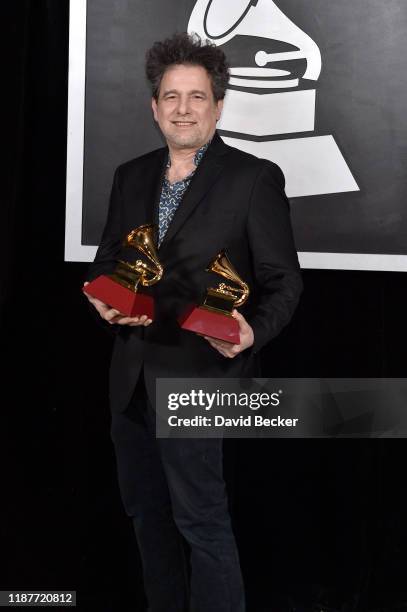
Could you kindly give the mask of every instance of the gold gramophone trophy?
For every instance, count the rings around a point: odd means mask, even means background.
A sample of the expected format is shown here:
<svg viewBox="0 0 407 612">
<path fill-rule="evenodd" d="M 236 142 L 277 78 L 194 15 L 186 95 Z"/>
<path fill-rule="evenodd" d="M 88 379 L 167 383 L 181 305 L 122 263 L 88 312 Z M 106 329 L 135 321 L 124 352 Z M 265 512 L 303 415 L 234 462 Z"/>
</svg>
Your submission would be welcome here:
<svg viewBox="0 0 407 612">
<path fill-rule="evenodd" d="M 154 320 L 154 302 L 152 296 L 138 291 L 139 286 L 148 287 L 158 282 L 163 274 L 163 268 L 159 261 L 154 242 L 155 225 L 147 224 L 138 227 L 130 232 L 123 241 L 123 246 L 133 248 L 144 256 L 148 262 L 138 259 L 133 263 L 126 261 L 120 260 L 114 272 L 108 275 L 101 275 L 83 288 L 84 292 L 98 299 L 127 316 L 131 317 L 145 315 L 150 319 Z"/>
<path fill-rule="evenodd" d="M 223 249 L 208 266 L 206 271 L 214 273 L 235 284 L 235 287 L 221 281 L 216 288 L 209 287 L 200 305 L 191 307 L 178 319 L 181 328 L 198 334 L 215 338 L 234 344 L 240 344 L 239 325 L 237 321 L 232 315 L 233 309 L 237 308 L 245 303 L 249 295 L 249 286 L 240 278 Z"/>
</svg>

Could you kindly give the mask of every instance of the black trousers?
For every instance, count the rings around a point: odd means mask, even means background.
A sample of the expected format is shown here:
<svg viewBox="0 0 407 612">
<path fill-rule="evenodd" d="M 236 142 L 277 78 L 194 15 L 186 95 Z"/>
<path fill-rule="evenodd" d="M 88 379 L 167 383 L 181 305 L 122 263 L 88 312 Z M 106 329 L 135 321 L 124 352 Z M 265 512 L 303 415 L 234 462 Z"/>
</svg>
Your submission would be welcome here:
<svg viewBox="0 0 407 612">
<path fill-rule="evenodd" d="M 225 485 L 222 470 L 222 439 L 156 439 L 155 434 L 155 413 L 147 398 L 142 374 L 132 401 L 125 413 L 112 413 L 111 436 L 115 447 L 120 491 L 126 513 L 132 519 L 142 560 L 145 588 L 151 612 L 245 612 L 244 591 L 237 549 L 229 515 Z M 183 538 L 188 542 L 191 551 L 189 574 Z"/>
</svg>

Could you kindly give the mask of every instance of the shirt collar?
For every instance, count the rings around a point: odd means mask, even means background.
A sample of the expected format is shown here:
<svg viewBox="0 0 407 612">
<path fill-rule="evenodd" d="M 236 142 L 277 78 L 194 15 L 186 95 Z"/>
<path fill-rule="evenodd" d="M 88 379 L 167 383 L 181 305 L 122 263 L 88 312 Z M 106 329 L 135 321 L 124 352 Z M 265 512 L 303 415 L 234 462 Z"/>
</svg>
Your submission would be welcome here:
<svg viewBox="0 0 407 612">
<path fill-rule="evenodd" d="M 204 154 L 208 148 L 211 142 L 211 140 L 210 140 L 200 148 L 199 148 L 195 154 L 194 158 L 194 162 L 195 166 L 198 166 L 203 157 Z"/>
<path fill-rule="evenodd" d="M 212 140 L 212 139 L 205 144 L 197 150 L 194 156 L 194 163 L 197 168 L 202 159 Z M 167 167 L 168 169 L 171 165 L 170 155 L 168 155 Z"/>
</svg>

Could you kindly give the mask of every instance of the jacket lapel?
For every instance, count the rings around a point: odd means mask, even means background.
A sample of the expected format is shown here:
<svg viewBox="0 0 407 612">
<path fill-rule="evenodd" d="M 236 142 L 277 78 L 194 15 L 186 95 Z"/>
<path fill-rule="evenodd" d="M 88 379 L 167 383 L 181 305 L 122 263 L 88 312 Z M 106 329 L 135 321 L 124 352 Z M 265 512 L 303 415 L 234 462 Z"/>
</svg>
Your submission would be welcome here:
<svg viewBox="0 0 407 612">
<path fill-rule="evenodd" d="M 158 225 L 158 213 L 159 203 L 163 178 L 165 174 L 168 151 L 167 147 L 157 150 L 153 163 L 145 165 L 141 179 L 143 184 L 142 199 L 144 207 L 143 223 L 153 223 Z M 141 180 L 137 177 L 137 181 Z M 136 217 L 140 220 L 140 216 Z"/>
<path fill-rule="evenodd" d="M 224 156 L 227 152 L 227 147 L 216 132 L 213 139 L 197 169 L 195 174 L 179 206 L 169 227 L 160 247 L 160 252 L 170 242 L 179 231 L 198 205 L 202 199 L 218 178 L 224 166 Z"/>
</svg>

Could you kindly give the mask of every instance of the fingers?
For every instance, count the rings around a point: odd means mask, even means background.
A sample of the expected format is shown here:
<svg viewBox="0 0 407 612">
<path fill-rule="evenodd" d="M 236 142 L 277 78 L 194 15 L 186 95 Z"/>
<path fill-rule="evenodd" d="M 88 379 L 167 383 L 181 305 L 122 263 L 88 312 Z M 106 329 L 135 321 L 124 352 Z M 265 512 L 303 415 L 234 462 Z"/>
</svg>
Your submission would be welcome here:
<svg viewBox="0 0 407 612">
<path fill-rule="evenodd" d="M 153 321 L 145 315 L 133 317 L 124 316 L 123 314 L 119 313 L 118 315 L 116 314 L 114 318 L 108 322 L 113 322 L 124 326 L 126 325 L 134 327 L 139 326 L 143 326 L 148 327 Z"/>
<path fill-rule="evenodd" d="M 117 309 L 106 307 L 106 309 L 102 309 L 101 315 L 106 321 L 111 322 L 115 322 L 114 320 L 118 318 L 122 318 L 124 315 L 117 310 Z"/>
<path fill-rule="evenodd" d="M 147 315 L 140 315 L 142 316 L 130 317 L 124 317 L 117 321 L 120 325 L 138 326 L 142 325 L 146 327 L 152 323 L 152 320 L 147 317 Z"/>
<path fill-rule="evenodd" d="M 243 331 L 249 326 L 244 316 L 239 312 L 235 309 L 232 312 L 232 316 L 238 321 L 239 325 L 240 331 Z"/>
<path fill-rule="evenodd" d="M 244 316 L 235 309 L 234 309 L 232 313 L 233 317 L 238 321 L 240 334 L 240 350 L 242 351 L 250 347 L 254 344 L 254 334 L 253 329 Z"/>
<path fill-rule="evenodd" d="M 209 344 L 216 350 L 224 357 L 229 357 L 228 353 L 227 353 L 226 349 L 224 349 L 216 345 L 208 340 Z"/>
<path fill-rule="evenodd" d="M 83 292 L 85 296 L 92 305 L 100 312 L 100 309 L 108 310 L 109 306 L 100 300 L 96 298 L 85 292 Z M 84 285 L 85 286 L 89 284 L 87 281 Z"/>
<path fill-rule="evenodd" d="M 215 338 L 204 336 L 204 337 L 209 343 L 212 346 L 218 350 L 223 351 L 229 352 L 230 351 L 232 347 L 236 346 L 238 345 L 233 345 L 231 344 Z"/>
<path fill-rule="evenodd" d="M 88 293 L 84 292 L 84 294 L 88 299 L 90 301 L 92 300 L 91 296 Z M 84 282 L 83 287 L 86 287 L 89 283 L 90 282 Z"/>
<path fill-rule="evenodd" d="M 128 317 L 116 309 L 112 308 L 100 300 L 91 296 L 85 292 L 84 293 L 87 298 L 93 305 L 99 313 L 102 318 L 110 324 L 114 324 L 134 326 L 140 326 L 142 325 L 146 327 L 152 323 L 152 321 L 147 315 L 143 315 L 134 317 Z M 82 286 L 85 287 L 90 283 L 86 280 Z"/>
<path fill-rule="evenodd" d="M 222 356 L 229 358 L 233 358 L 241 352 L 241 346 L 237 344 L 231 344 L 218 339 L 213 338 L 205 336 L 204 337 L 212 347 L 218 351 Z"/>
</svg>

